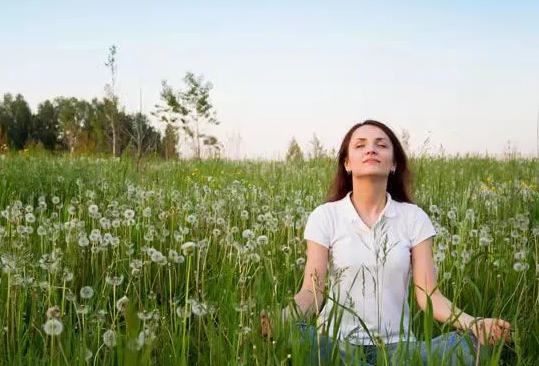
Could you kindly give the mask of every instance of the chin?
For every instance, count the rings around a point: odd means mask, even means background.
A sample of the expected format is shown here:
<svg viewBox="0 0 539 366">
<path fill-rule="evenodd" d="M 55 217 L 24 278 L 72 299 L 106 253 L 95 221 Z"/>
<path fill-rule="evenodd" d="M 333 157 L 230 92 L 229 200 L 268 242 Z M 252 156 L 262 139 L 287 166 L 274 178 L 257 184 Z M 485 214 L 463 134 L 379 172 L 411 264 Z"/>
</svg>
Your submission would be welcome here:
<svg viewBox="0 0 539 366">
<path fill-rule="evenodd" d="M 369 170 L 363 171 L 357 175 L 360 178 L 365 177 L 387 178 L 388 176 L 388 174 L 384 171 L 383 171 L 376 169 L 372 169 L 374 170 Z"/>
</svg>

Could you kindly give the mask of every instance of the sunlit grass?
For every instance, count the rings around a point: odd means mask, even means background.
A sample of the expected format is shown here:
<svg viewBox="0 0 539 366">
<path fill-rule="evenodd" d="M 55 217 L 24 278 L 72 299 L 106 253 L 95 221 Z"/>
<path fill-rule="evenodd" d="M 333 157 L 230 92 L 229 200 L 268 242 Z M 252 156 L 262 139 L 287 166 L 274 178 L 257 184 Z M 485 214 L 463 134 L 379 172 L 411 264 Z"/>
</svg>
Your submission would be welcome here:
<svg viewBox="0 0 539 366">
<path fill-rule="evenodd" d="M 305 256 L 303 229 L 309 213 L 324 200 L 334 166 L 328 159 L 300 164 L 253 162 L 192 161 L 171 163 L 146 161 L 142 172 L 137 175 L 131 161 L 8 156 L 0 159 L 0 255 L 2 272 L 0 286 L 0 359 L 7 365 L 275 365 L 288 362 L 301 365 L 301 350 L 288 346 L 288 336 L 297 334 L 293 324 L 277 328 L 274 343 L 259 337 L 259 312 L 263 307 L 275 314 L 293 295 L 301 285 Z M 534 365 L 539 355 L 539 266 L 538 224 L 539 210 L 539 163 L 525 160 L 504 162 L 480 158 L 442 159 L 413 159 L 415 201 L 432 217 L 438 232 L 434 251 L 442 292 L 471 315 L 504 317 L 514 325 L 513 343 L 502 348 L 500 364 Z M 414 333 L 420 337 L 451 330 L 433 322 L 412 302 Z"/>
</svg>

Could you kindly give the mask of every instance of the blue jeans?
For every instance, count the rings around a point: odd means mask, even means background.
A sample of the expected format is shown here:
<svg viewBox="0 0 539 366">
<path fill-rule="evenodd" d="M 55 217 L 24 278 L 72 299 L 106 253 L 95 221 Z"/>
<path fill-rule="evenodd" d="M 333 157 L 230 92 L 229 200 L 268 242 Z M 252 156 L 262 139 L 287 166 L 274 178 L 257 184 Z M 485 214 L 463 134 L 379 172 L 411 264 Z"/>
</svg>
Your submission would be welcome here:
<svg viewBox="0 0 539 366">
<path fill-rule="evenodd" d="M 431 365 L 440 366 L 476 366 L 476 351 L 479 344 L 474 335 L 454 332 L 444 334 L 432 339 L 430 343 L 430 353 L 425 341 L 406 342 L 386 344 L 384 348 L 371 345 L 360 346 L 333 340 L 332 338 L 318 332 L 314 326 L 303 323 L 298 323 L 301 334 L 300 343 L 308 345 L 309 351 L 305 356 L 303 365 L 310 366 L 336 365 L 345 366 L 376 366 L 378 361 L 382 365 L 403 366 L 428 365 L 429 354 L 432 361 Z M 480 366 L 488 355 L 488 347 L 479 347 Z"/>
</svg>

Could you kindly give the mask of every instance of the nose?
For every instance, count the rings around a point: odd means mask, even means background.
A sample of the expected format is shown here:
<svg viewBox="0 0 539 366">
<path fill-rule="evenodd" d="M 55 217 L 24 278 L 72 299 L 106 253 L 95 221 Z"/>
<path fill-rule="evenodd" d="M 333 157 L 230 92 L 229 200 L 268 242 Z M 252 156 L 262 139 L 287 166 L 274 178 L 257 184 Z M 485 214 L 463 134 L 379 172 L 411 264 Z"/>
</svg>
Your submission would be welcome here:
<svg viewBox="0 0 539 366">
<path fill-rule="evenodd" d="M 367 150 L 366 153 L 368 155 L 375 155 L 377 154 L 376 147 L 373 145 L 369 145 Z"/>
</svg>

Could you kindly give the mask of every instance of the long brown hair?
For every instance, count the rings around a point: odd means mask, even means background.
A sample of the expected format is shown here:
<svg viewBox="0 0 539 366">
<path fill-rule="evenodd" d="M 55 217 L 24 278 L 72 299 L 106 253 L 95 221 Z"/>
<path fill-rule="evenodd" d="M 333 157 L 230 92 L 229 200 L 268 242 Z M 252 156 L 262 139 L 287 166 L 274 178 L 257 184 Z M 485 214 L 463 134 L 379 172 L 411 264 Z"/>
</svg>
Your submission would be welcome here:
<svg viewBox="0 0 539 366">
<path fill-rule="evenodd" d="M 410 187 L 411 175 L 406 154 L 400 142 L 392 130 L 384 124 L 375 120 L 367 120 L 363 122 L 355 124 L 346 134 L 341 144 L 337 160 L 337 170 L 330 186 L 327 202 L 331 202 L 339 200 L 345 197 L 348 192 L 352 190 L 352 176 L 347 173 L 344 166 L 345 160 L 348 156 L 348 150 L 351 138 L 356 129 L 362 126 L 367 125 L 375 126 L 383 130 L 388 136 L 393 146 L 394 154 L 393 158 L 396 164 L 396 169 L 395 173 L 391 173 L 388 178 L 387 191 L 395 201 L 412 203 L 410 192 Z"/>
</svg>

